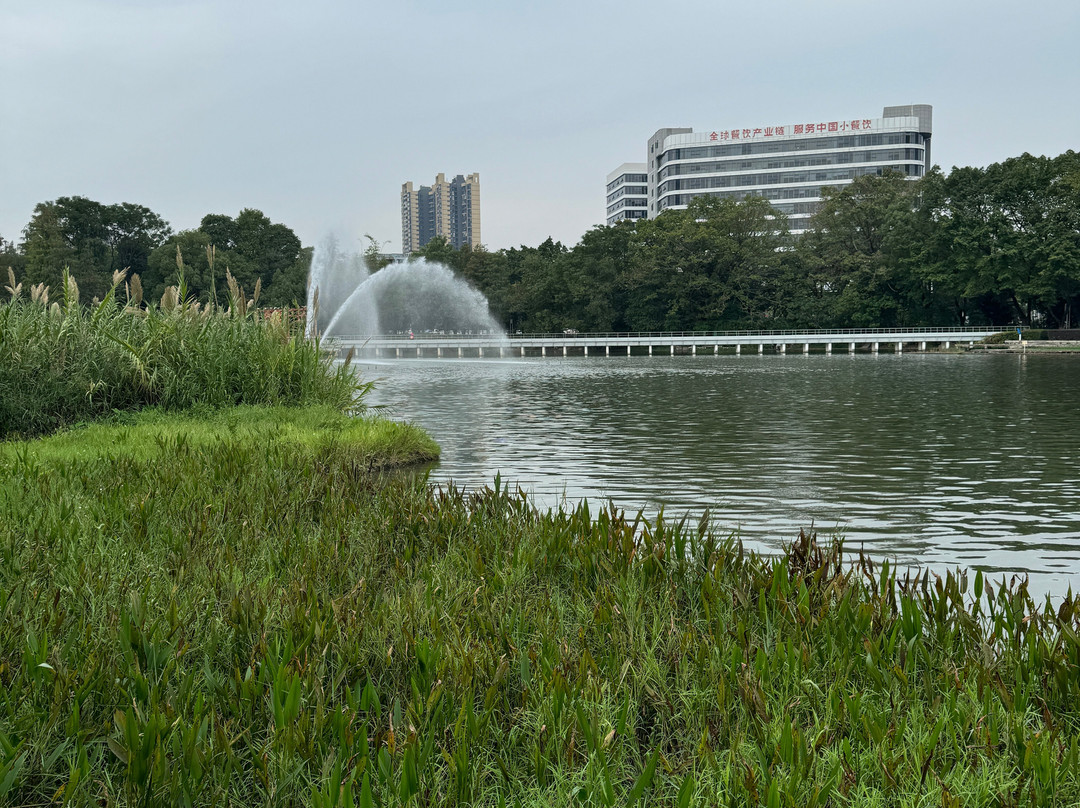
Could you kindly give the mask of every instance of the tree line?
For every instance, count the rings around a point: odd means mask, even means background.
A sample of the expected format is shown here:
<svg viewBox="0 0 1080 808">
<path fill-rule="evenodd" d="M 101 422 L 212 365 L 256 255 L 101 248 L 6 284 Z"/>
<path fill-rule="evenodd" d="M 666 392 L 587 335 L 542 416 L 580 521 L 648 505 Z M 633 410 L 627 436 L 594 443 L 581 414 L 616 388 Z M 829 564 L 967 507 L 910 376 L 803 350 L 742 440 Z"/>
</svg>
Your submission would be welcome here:
<svg viewBox="0 0 1080 808">
<path fill-rule="evenodd" d="M 956 168 L 946 176 L 938 167 L 916 182 L 895 173 L 865 176 L 843 187 L 828 189 L 808 231 L 797 237 L 788 232 L 785 220 L 760 196 L 741 201 L 699 196 L 684 210 L 670 210 L 655 218 L 592 228 L 572 249 L 550 239 L 537 246 L 503 250 L 455 249 L 436 239 L 419 253 L 448 264 L 487 295 L 494 313 L 514 329 L 528 332 L 702 330 L 1010 324 L 1059 328 L 1075 326 L 1080 312 L 1080 155 L 1070 150 L 1054 159 L 1025 154 L 984 168 Z"/>
<path fill-rule="evenodd" d="M 1080 154 L 1070 151 L 1054 158 L 1024 155 L 982 168 L 955 168 L 947 175 L 937 168 L 915 182 L 893 173 L 861 177 L 844 187 L 828 189 L 805 234 L 790 235 L 785 218 L 759 196 L 737 201 L 701 195 L 683 211 L 670 210 L 655 218 L 592 228 L 571 248 L 549 238 L 537 247 L 455 249 L 438 238 L 413 255 L 444 263 L 488 296 L 492 313 L 512 331 L 653 331 L 1007 324 L 1067 328 L 1075 325 L 1080 307 Z M 209 213 L 195 229 L 176 232 L 149 208 L 129 203 L 106 205 L 76 195 L 38 204 L 18 243 L 0 238 L 0 266 L 11 265 L 24 280 L 58 287 L 65 265 L 88 297 L 104 295 L 117 268 L 138 274 L 151 301 L 177 281 L 176 248 L 182 253 L 189 293 L 205 301 L 221 286 L 225 268 L 248 290 L 261 278 L 263 305 L 288 306 L 304 300 L 312 251 L 287 226 L 271 222 L 260 210 L 244 209 L 235 217 Z M 365 254 L 373 270 L 385 264 L 373 244 Z"/>
<path fill-rule="evenodd" d="M 138 274 L 147 299 L 158 301 L 166 288 L 178 284 L 177 249 L 182 256 L 184 276 L 190 296 L 206 302 L 225 286 L 225 269 L 249 292 L 262 280 L 261 304 L 268 306 L 288 306 L 305 299 L 312 248 L 305 248 L 290 227 L 273 222 L 258 209 L 244 209 L 235 217 L 222 214 L 206 214 L 196 229 L 175 232 L 163 218 L 145 206 L 129 203 L 105 204 L 79 196 L 71 196 L 37 204 L 18 244 L 0 237 L 0 266 L 11 266 L 28 286 L 40 283 L 59 290 L 65 267 L 76 281 L 85 299 L 103 298 L 111 286 L 114 271 L 128 269 L 128 277 Z"/>
</svg>

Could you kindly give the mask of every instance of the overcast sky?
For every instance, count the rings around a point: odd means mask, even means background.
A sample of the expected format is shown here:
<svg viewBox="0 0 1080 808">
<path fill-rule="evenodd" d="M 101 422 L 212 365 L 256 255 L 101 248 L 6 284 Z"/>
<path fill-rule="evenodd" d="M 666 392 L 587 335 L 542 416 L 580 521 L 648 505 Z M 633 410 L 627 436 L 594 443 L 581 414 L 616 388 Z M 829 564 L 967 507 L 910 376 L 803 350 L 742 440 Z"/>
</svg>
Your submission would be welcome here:
<svg viewBox="0 0 1080 808">
<path fill-rule="evenodd" d="M 490 249 L 537 244 L 550 235 L 570 246 L 604 218 L 605 175 L 624 161 L 643 161 L 647 137 L 665 125 L 706 130 L 849 118 L 877 118 L 886 104 L 928 103 L 934 106 L 933 159 L 943 167 L 987 164 L 1026 152 L 1053 156 L 1080 145 L 1080 2 L 1076 0 L 941 0 L 888 3 L 877 0 L 681 0 L 677 2 L 626 0 L 385 0 L 251 0 L 0 0 L 0 236 L 17 240 L 36 203 L 68 195 L 146 205 L 179 229 L 195 228 L 205 213 L 237 214 L 243 207 L 256 207 L 312 245 L 332 228 L 357 239 L 369 232 L 389 251 L 400 250 L 399 194 L 403 181 L 429 185 L 437 174 L 481 174 L 482 240 Z"/>
</svg>

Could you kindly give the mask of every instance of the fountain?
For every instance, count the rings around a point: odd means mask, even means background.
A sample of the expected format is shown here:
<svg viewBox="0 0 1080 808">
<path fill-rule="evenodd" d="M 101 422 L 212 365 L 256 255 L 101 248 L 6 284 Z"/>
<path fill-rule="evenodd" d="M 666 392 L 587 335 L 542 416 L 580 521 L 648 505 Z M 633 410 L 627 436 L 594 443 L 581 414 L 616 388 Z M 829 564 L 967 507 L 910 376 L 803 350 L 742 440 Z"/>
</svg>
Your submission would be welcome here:
<svg viewBox="0 0 1080 808">
<path fill-rule="evenodd" d="M 335 237 L 329 236 L 315 250 L 309 275 L 308 312 L 314 311 L 316 290 L 318 295 L 318 315 L 309 319 L 308 336 L 318 333 L 324 336 L 361 337 L 398 332 L 445 332 L 502 334 L 503 330 L 490 314 L 486 298 L 443 264 L 418 258 L 402 263 L 395 263 L 373 272 L 369 271 L 363 256 L 341 250 Z"/>
<path fill-rule="evenodd" d="M 370 273 L 361 255 L 341 250 L 337 236 L 332 233 L 327 235 L 314 250 L 308 280 L 306 311 L 310 313 L 316 310 L 316 294 L 318 298 L 318 323 L 315 318 L 308 318 L 307 336 L 312 337 L 317 333 L 325 333 L 328 320 L 326 313 L 336 311 L 336 305 L 367 279 Z"/>
</svg>

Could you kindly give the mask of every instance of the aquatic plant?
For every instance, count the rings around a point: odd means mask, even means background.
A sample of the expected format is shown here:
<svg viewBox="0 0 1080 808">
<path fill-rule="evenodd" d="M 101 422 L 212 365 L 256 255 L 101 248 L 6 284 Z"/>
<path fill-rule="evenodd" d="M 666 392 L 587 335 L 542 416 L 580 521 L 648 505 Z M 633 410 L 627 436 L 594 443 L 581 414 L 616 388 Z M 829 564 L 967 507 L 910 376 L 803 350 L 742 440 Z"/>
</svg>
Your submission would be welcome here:
<svg viewBox="0 0 1080 808">
<path fill-rule="evenodd" d="M 0 455 L 0 800 L 8 803 L 363 806 L 418 805 L 1059 805 L 1080 800 L 1080 616 L 1071 595 L 1054 607 L 1033 602 L 1023 581 L 991 585 L 981 574 L 905 575 L 804 535 L 779 557 L 761 557 L 700 525 L 627 516 L 611 507 L 540 512 L 498 480 L 485 491 L 435 490 L 421 478 L 377 476 L 331 442 L 298 452 L 295 443 L 227 433 L 214 440 L 188 440 L 182 431 L 153 438 L 158 452 L 131 451 L 123 439 L 81 454 L 76 441 L 10 443 Z"/>
</svg>

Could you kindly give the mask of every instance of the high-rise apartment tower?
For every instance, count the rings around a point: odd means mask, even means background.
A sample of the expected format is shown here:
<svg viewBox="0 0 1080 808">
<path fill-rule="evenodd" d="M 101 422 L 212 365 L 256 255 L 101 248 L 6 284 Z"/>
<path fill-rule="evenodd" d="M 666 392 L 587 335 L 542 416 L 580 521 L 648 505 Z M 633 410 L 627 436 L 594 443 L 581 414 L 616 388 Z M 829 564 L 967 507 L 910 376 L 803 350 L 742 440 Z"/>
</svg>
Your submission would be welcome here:
<svg viewBox="0 0 1080 808">
<path fill-rule="evenodd" d="M 481 244 L 480 217 L 480 193 L 479 174 L 458 175 L 448 182 L 441 172 L 433 184 L 415 189 L 412 182 L 404 183 L 401 190 L 402 252 L 406 255 L 422 247 L 437 236 L 443 237 L 458 250 L 465 245 L 476 247 Z"/>
</svg>

